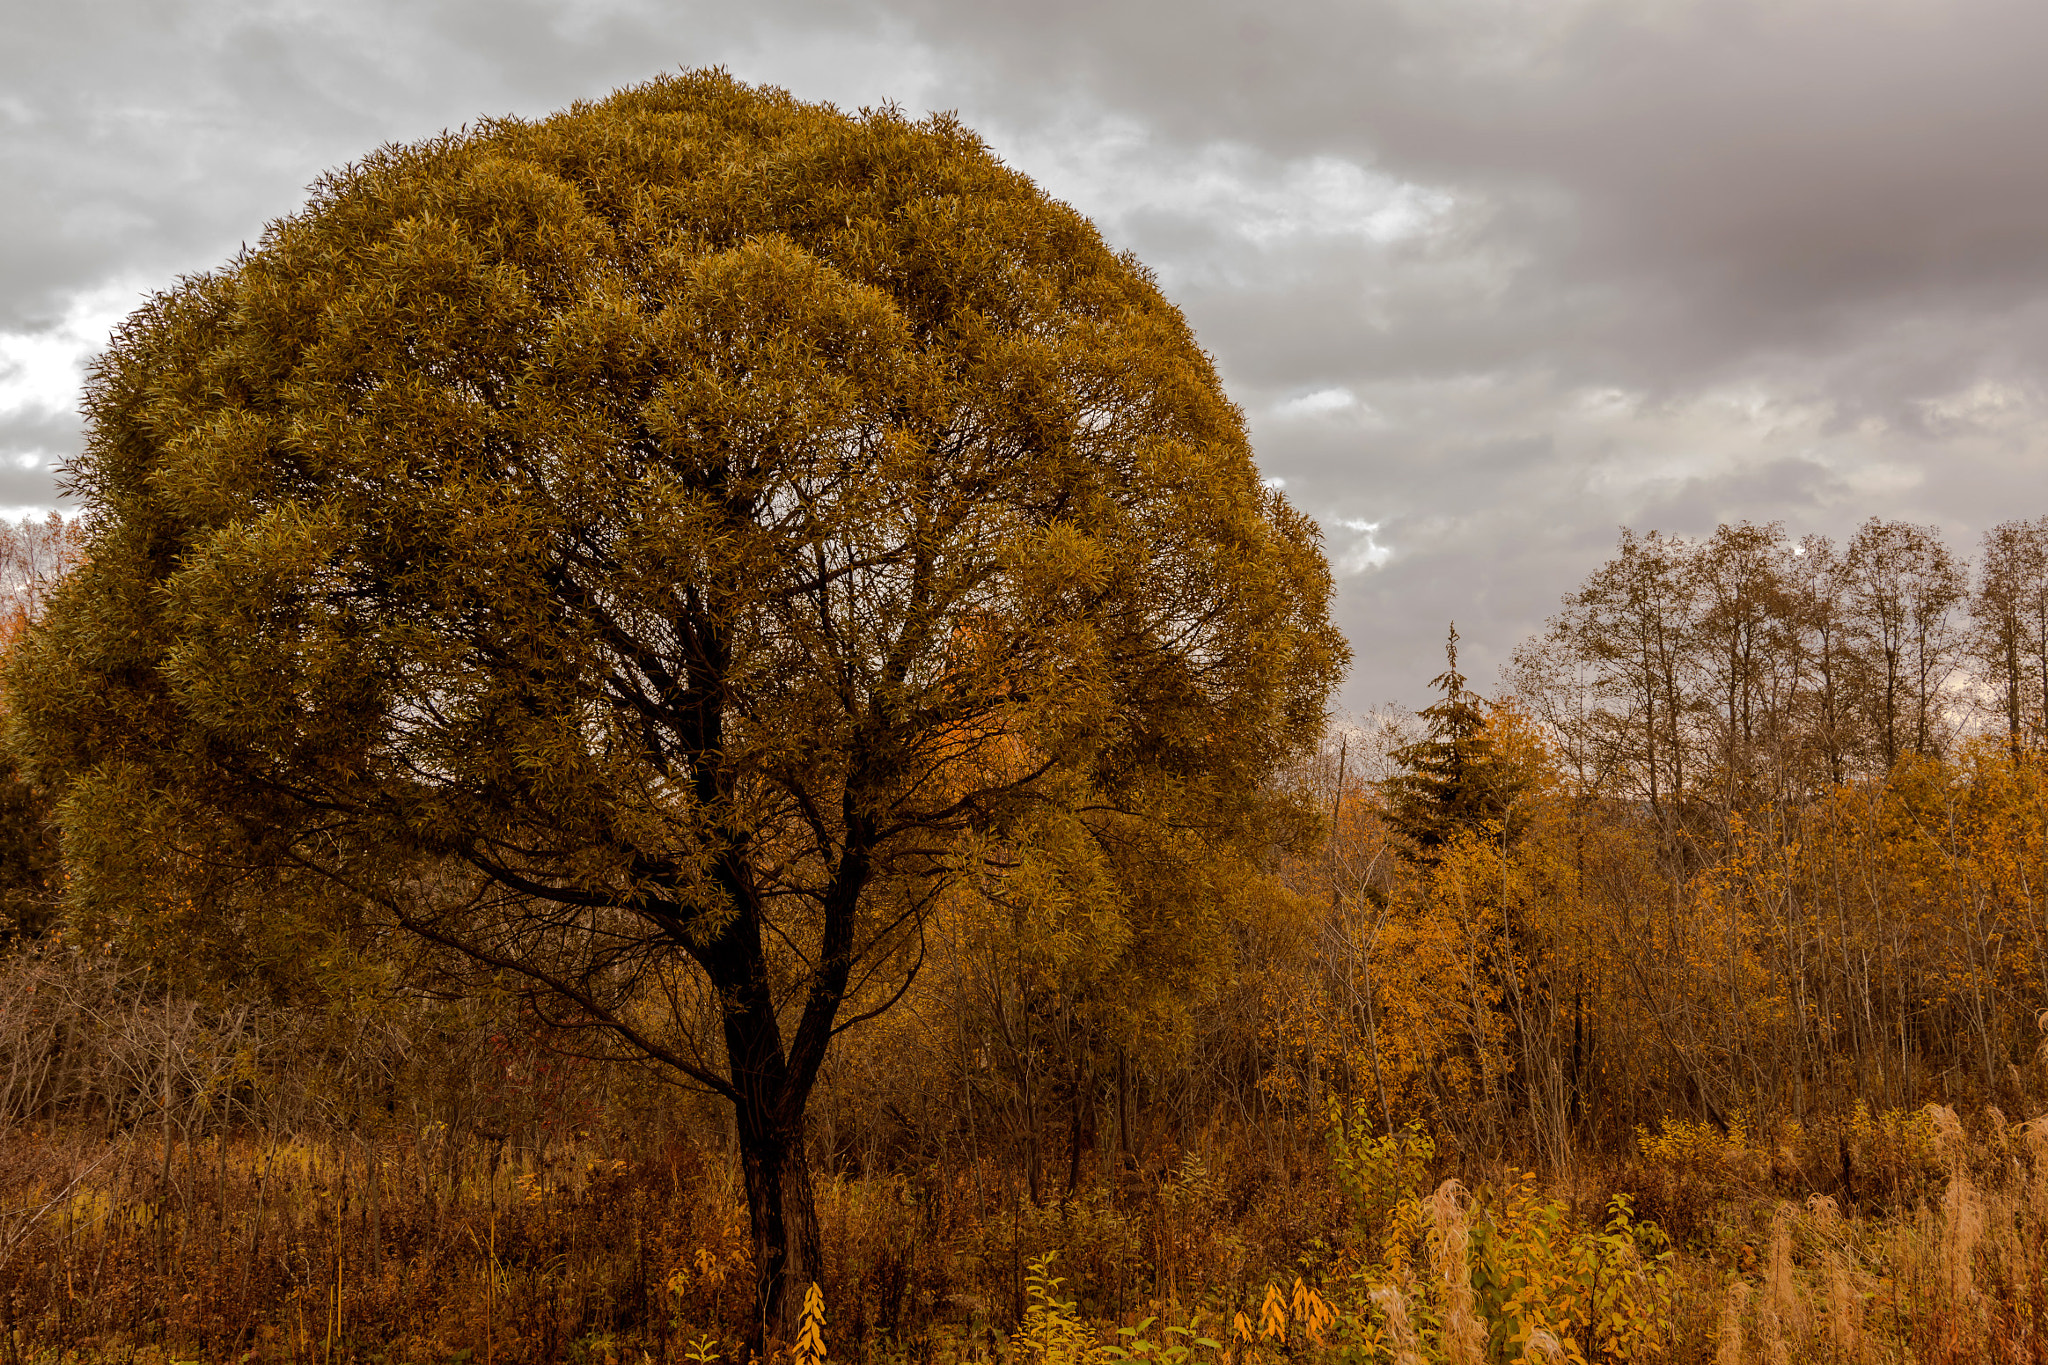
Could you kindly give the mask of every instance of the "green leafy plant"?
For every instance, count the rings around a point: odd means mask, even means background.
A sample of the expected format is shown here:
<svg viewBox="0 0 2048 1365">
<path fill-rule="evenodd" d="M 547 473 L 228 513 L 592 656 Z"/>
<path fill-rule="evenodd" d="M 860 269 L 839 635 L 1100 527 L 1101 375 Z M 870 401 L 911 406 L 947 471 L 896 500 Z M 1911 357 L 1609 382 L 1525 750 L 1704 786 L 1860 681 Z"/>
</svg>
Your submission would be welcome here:
<svg viewBox="0 0 2048 1365">
<path fill-rule="evenodd" d="M 1477 1221 L 1473 1229 L 1473 1280 L 1480 1319 L 1490 1324 L 1494 1347 L 1512 1359 L 1528 1353 L 1532 1341 L 1546 1335 L 1557 1342 L 1561 1360 L 1583 1362 L 1619 1362 L 1643 1359 L 1661 1347 L 1670 1337 L 1674 1295 L 1670 1243 L 1656 1223 L 1638 1219 L 1627 1195 L 1617 1194 L 1608 1202 L 1606 1222 L 1596 1228 L 1575 1227 L 1563 1201 L 1537 1198 L 1526 1179 Z"/>
<path fill-rule="evenodd" d="M 1329 1144 L 1332 1169 L 1350 1205 L 1357 1234 L 1362 1242 L 1370 1242 L 1383 1228 L 1399 1204 L 1422 1194 L 1437 1156 L 1434 1140 L 1413 1121 L 1399 1132 L 1374 1136 L 1367 1104 L 1361 1100 L 1348 1116 L 1340 1103 L 1331 1102 Z"/>
</svg>

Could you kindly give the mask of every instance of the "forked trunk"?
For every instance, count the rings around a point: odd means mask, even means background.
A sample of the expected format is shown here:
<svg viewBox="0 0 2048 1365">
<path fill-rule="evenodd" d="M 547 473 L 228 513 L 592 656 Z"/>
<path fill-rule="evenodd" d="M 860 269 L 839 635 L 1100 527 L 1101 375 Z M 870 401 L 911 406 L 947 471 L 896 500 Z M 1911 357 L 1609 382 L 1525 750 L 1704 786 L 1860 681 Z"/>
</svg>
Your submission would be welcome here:
<svg viewBox="0 0 2048 1365">
<path fill-rule="evenodd" d="M 745 1115 L 741 1116 L 739 1143 L 751 1219 L 756 1285 L 756 1318 L 751 1327 L 749 1347 L 765 1360 L 772 1344 L 789 1344 L 798 1338 L 805 1290 L 819 1278 L 820 1237 L 801 1119 L 793 1130 L 758 1128 L 751 1132 Z"/>
</svg>

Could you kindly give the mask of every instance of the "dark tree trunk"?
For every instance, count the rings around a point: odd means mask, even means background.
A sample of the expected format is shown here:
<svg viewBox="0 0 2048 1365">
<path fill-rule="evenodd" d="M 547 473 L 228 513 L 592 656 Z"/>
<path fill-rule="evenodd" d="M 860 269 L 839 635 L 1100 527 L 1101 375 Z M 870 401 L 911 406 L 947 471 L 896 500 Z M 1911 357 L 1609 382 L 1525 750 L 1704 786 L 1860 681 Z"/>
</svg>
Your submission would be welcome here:
<svg viewBox="0 0 2048 1365">
<path fill-rule="evenodd" d="M 1079 1071 L 1076 1067 L 1070 1074 L 1069 1161 L 1064 1198 L 1070 1200 L 1076 1192 L 1080 1176 L 1084 1146 L 1090 1139 L 1084 1132 L 1084 1123 L 1088 1117 L 1089 1087 L 1085 1087 L 1080 1077 Z"/>
<path fill-rule="evenodd" d="M 731 1076 L 736 1135 L 748 1197 L 755 1272 L 755 1314 L 750 1326 L 748 1348 L 764 1360 L 773 1346 L 797 1339 L 805 1290 L 819 1276 L 819 1236 L 808 1163 L 805 1112 L 812 1074 L 792 1070 L 770 995 L 754 923 L 738 918 L 719 944 L 738 946 L 739 971 L 728 962 L 720 989 L 726 1000 L 724 1028 Z"/>
<path fill-rule="evenodd" d="M 821 1245 L 802 1119 L 792 1127 L 750 1122 L 747 1113 L 741 1112 L 739 1145 L 749 1206 L 754 1257 L 757 1318 L 751 1326 L 749 1349 L 765 1359 L 769 1343 L 795 1342 L 800 1329 L 803 1298 L 808 1286 L 819 1279 Z"/>
<path fill-rule="evenodd" d="M 736 1136 L 748 1198 L 755 1278 L 755 1304 L 746 1347 L 764 1360 L 774 1345 L 792 1343 L 798 1335 L 804 1291 L 818 1275 L 819 1239 L 809 1173 L 804 1114 L 810 1077 L 793 1074 L 769 984 L 757 917 L 744 878 L 735 877 L 742 911 L 697 955 L 720 994 Z"/>
<path fill-rule="evenodd" d="M 1116 1100 L 1121 1169 L 1119 1173 L 1120 1182 L 1126 1179 L 1139 1168 L 1132 1131 L 1131 1065 L 1129 1053 L 1119 1048 L 1117 1059 L 1117 1096 Z"/>
<path fill-rule="evenodd" d="M 690 948 L 721 997 L 731 1104 L 748 1197 L 754 1257 L 756 1300 L 747 1346 L 761 1360 L 798 1338 L 806 1289 L 819 1278 L 821 1249 L 806 1143 L 805 1110 L 846 992 L 853 915 L 869 874 L 865 825 L 849 817 L 853 831 L 827 898 L 818 959 L 796 1027 L 786 1038 L 771 986 L 763 939 L 764 918 L 749 868 L 737 857 L 726 860 L 719 870 L 735 912 L 713 939 Z"/>
</svg>

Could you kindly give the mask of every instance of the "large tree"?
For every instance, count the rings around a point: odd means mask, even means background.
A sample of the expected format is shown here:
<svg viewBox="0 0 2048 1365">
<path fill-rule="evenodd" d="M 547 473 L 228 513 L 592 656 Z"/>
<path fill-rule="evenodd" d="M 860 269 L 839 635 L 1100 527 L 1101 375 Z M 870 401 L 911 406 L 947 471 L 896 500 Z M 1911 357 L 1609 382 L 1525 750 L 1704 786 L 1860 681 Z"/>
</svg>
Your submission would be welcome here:
<svg viewBox="0 0 2048 1365">
<path fill-rule="evenodd" d="M 1330 583 L 1314 529 L 1256 475 L 1242 422 L 1183 320 L 1146 272 L 946 117 L 848 116 L 706 72 L 661 80 L 536 123 L 506 120 L 375 154 L 320 181 L 308 206 L 227 266 L 156 297 L 119 330 L 88 388 L 89 444 L 69 474 L 92 528 L 86 557 L 8 670 L 11 744 L 59 791 L 76 914 L 147 904 L 141 881 L 183 881 L 155 902 L 256 933 L 280 889 L 300 886 L 522 984 L 551 1023 L 657 1063 L 731 1101 L 753 1222 L 763 1332 L 786 1336 L 819 1252 L 804 1146 L 804 1107 L 831 1037 L 901 989 L 929 906 L 1021 861 L 1029 829 L 1239 831 L 1268 774 L 1317 734 L 1346 650 L 1325 616 Z M 693 987 L 718 1021 L 709 1037 L 682 1028 Z"/>
</svg>

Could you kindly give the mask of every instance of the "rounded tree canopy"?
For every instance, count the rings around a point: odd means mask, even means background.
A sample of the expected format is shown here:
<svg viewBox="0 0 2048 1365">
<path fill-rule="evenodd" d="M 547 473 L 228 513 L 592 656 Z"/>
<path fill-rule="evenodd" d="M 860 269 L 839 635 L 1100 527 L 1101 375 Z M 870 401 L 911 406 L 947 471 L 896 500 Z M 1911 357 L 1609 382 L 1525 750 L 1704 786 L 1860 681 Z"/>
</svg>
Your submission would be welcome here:
<svg viewBox="0 0 2048 1365">
<path fill-rule="evenodd" d="M 310 204 L 225 268 L 157 296 L 119 331 L 89 386 L 90 442 L 69 476 L 87 506 L 90 548 L 7 674 L 13 746 L 60 788 L 76 897 L 115 905 L 181 830 L 232 829 L 248 856 L 317 871 L 448 941 L 525 969 L 536 943 L 502 927 L 515 904 L 539 933 L 629 921 L 579 972 L 666 944 L 706 964 L 736 916 L 810 916 L 814 965 L 857 960 L 945 866 L 950 839 L 999 834 L 1016 812 L 1068 801 L 1223 810 L 1317 732 L 1347 651 L 1325 615 L 1331 584 L 1314 529 L 1256 475 L 1242 421 L 1185 324 L 1145 271 L 948 118 L 843 113 L 703 71 L 660 80 L 534 123 L 508 119 L 377 153 L 318 182 Z M 374 849 L 439 860 L 437 875 L 375 876 Z"/>
<path fill-rule="evenodd" d="M 848 116 L 706 72 L 661 80 L 536 123 L 507 120 L 376 154 L 319 182 L 310 204 L 226 268 L 158 296 L 121 329 L 90 383 L 88 447 L 69 475 L 88 506 L 87 556 L 7 668 L 11 745 L 60 791 L 73 911 L 254 944 L 297 898 L 363 909 L 524 988 L 546 1018 L 666 1065 L 732 1101 L 753 1218 L 763 1331 L 794 1330 L 788 1286 L 815 1277 L 816 1226 L 803 1159 L 803 1108 L 831 1036 L 906 990 L 935 898 L 1026 859 L 1029 884 L 1114 900 L 1150 830 L 1230 836 L 1276 766 L 1315 738 L 1346 650 L 1325 615 L 1331 582 L 1312 527 L 1257 477 L 1241 420 L 1182 320 L 1143 271 L 946 117 Z M 1205 893 L 1153 887 L 1128 902 L 1157 918 Z M 680 1026 L 689 990 L 716 1022 L 708 1038 Z"/>
</svg>

